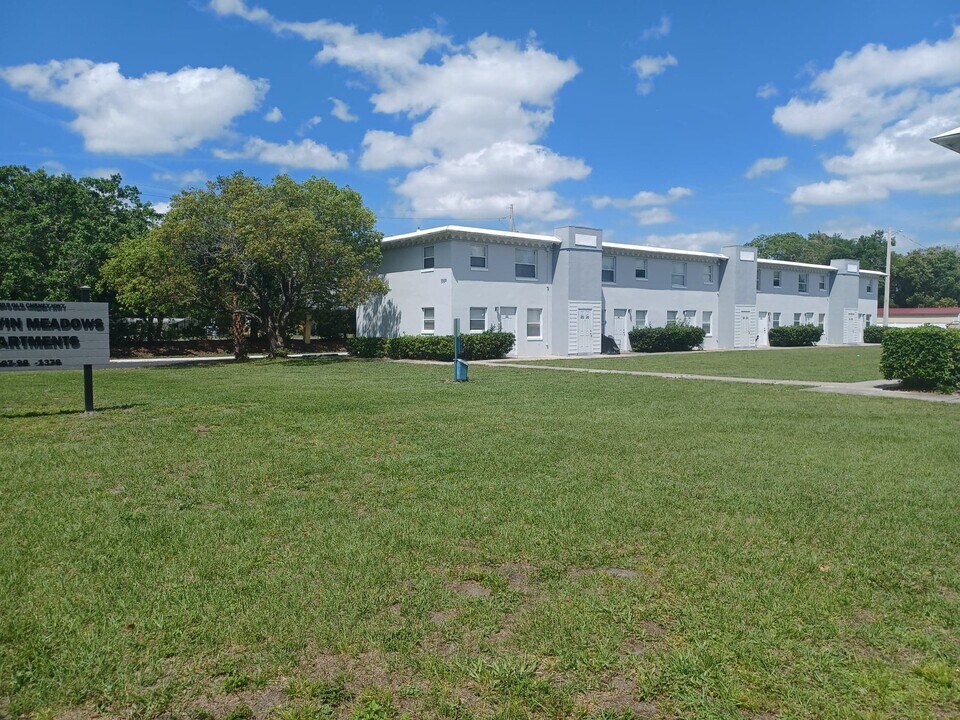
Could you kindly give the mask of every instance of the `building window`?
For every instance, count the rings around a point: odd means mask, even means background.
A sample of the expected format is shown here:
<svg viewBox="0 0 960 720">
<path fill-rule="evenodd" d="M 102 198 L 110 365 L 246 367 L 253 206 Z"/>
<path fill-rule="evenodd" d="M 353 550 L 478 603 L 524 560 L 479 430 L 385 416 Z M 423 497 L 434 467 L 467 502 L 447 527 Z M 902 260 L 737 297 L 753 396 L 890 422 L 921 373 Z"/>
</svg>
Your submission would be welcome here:
<svg viewBox="0 0 960 720">
<path fill-rule="evenodd" d="M 873 283 L 872 279 L 868 279 L 866 285 L 866 293 L 870 295 L 873 291 Z"/>
<path fill-rule="evenodd" d="M 819 276 L 819 290 L 823 291 L 824 290 L 826 289 L 826 276 L 822 274 L 820 275 Z"/>
<path fill-rule="evenodd" d="M 801 293 L 808 293 L 808 273 L 800 273 L 798 277 L 798 291 Z"/>
<path fill-rule="evenodd" d="M 759 270 L 758 269 L 756 276 L 756 290 L 760 292 L 761 286 L 761 274 Z"/>
<path fill-rule="evenodd" d="M 869 327 L 872 323 L 872 315 L 867 313 L 866 318 L 866 326 L 868 326 Z"/>
<path fill-rule="evenodd" d="M 469 328 L 470 332 L 483 332 L 486 328 L 486 307 L 471 307 L 470 311 Z"/>
<path fill-rule="evenodd" d="M 686 287 L 686 274 L 687 264 L 684 262 L 673 262 L 671 281 L 672 286 L 679 287 Z"/>
<path fill-rule="evenodd" d="M 517 248 L 515 258 L 515 274 L 516 278 L 527 279 L 536 279 L 537 275 L 537 255 L 536 250 L 521 248 Z"/>
<path fill-rule="evenodd" d="M 794 313 L 794 320 L 793 324 L 796 326 L 801 324 L 801 313 Z"/>
<path fill-rule="evenodd" d="M 781 323 L 781 312 L 774 312 L 773 315 L 772 327 L 780 327 Z"/>
<path fill-rule="evenodd" d="M 814 313 L 810 312 L 806 313 L 805 312 L 804 320 L 804 324 L 812 324 L 813 322 Z"/>
<path fill-rule="evenodd" d="M 602 258 L 602 282 L 607 283 L 615 283 L 616 269 L 616 256 L 604 255 Z"/>
<path fill-rule="evenodd" d="M 818 316 L 818 325 L 821 329 L 824 327 L 825 315 L 824 313 L 820 313 Z"/>
<path fill-rule="evenodd" d="M 542 309 L 538 308 L 527 308 L 527 314 L 526 331 L 527 339 L 536 340 L 542 339 Z"/>
<path fill-rule="evenodd" d="M 703 267 L 703 280 L 704 284 L 714 284 L 714 266 L 708 264 Z"/>
<path fill-rule="evenodd" d="M 423 249 L 423 269 L 431 269 L 435 267 L 434 246 L 425 246 Z"/>
<path fill-rule="evenodd" d="M 646 280 L 648 276 L 647 275 L 647 259 L 639 260 L 635 270 L 635 278 L 639 280 Z"/>
<path fill-rule="evenodd" d="M 647 327 L 647 310 L 635 310 L 634 328 L 642 328 Z"/>
<path fill-rule="evenodd" d="M 684 324 L 688 326 L 694 326 L 696 323 L 696 310 L 686 310 L 683 312 Z"/>
<path fill-rule="evenodd" d="M 702 311 L 702 321 L 701 326 L 704 332 L 706 337 L 712 337 L 712 311 Z"/>
<path fill-rule="evenodd" d="M 485 269 L 488 267 L 487 262 L 487 245 L 470 245 L 470 267 L 473 269 Z"/>
<path fill-rule="evenodd" d="M 677 320 L 678 311 L 672 310 L 667 311 L 667 320 L 666 325 L 670 326 L 671 325 L 675 325 Z"/>
<path fill-rule="evenodd" d="M 773 287 L 781 287 L 781 271 L 774 271 L 773 276 Z"/>
<path fill-rule="evenodd" d="M 435 309 L 432 307 L 422 307 L 423 315 L 423 319 L 422 332 L 426 334 L 432 334 L 435 330 Z"/>
</svg>

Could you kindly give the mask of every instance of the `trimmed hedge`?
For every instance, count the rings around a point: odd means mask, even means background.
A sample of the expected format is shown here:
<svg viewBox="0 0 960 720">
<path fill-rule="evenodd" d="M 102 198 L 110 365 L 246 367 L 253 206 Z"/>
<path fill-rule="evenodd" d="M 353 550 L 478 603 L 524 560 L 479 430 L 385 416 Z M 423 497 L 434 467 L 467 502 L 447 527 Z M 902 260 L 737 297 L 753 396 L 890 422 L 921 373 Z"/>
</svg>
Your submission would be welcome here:
<svg viewBox="0 0 960 720">
<path fill-rule="evenodd" d="M 356 337 L 347 340 L 347 349 L 349 354 L 358 357 L 388 357 L 394 359 L 406 359 L 452 361 L 454 353 L 454 337 L 450 335 L 406 335 L 392 338 L 368 337 Z M 499 359 L 505 356 L 515 344 L 515 337 L 513 333 L 485 332 L 477 334 L 462 335 L 463 346 L 462 359 L 467 360 Z"/>
<path fill-rule="evenodd" d="M 900 379 L 904 387 L 952 392 L 960 388 L 960 330 L 930 326 L 913 328 L 896 328 L 888 327 L 883 337 L 880 365 L 881 373 L 888 379 Z"/>
<path fill-rule="evenodd" d="M 628 334 L 631 348 L 634 352 L 648 353 L 652 352 L 689 351 L 695 348 L 701 347 L 705 336 L 705 331 L 700 327 L 681 324 L 675 324 L 662 327 L 649 327 L 632 329 Z"/>
<path fill-rule="evenodd" d="M 782 347 L 792 347 L 811 346 L 820 341 L 824 330 L 817 325 L 811 324 L 771 327 L 768 332 L 768 338 L 771 346 Z"/>
<path fill-rule="evenodd" d="M 887 328 L 880 325 L 871 325 L 864 328 L 863 339 L 865 343 L 878 344 L 882 343 Z"/>
</svg>

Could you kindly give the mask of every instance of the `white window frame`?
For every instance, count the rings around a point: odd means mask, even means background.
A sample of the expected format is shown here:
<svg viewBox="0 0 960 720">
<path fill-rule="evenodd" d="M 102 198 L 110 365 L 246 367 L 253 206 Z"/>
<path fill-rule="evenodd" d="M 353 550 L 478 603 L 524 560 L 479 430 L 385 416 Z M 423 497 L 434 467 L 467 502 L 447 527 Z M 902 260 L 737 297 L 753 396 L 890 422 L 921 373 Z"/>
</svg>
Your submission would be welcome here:
<svg viewBox="0 0 960 720">
<path fill-rule="evenodd" d="M 638 310 L 640 309 L 634 311 L 634 328 L 642 328 L 647 327 L 648 319 L 648 310 Z"/>
<path fill-rule="evenodd" d="M 873 290 L 873 282 L 872 278 L 868 278 L 866 282 L 866 293 L 868 294 L 872 294 Z"/>
<path fill-rule="evenodd" d="M 470 270 L 483 271 L 488 270 L 488 245 L 482 244 L 470 244 Z M 476 259 L 482 260 L 482 265 L 475 265 L 473 261 Z M 475 255 L 474 250 L 478 248 L 482 251 L 482 255 Z"/>
<path fill-rule="evenodd" d="M 800 313 L 794 313 L 794 320 L 793 324 L 794 326 L 798 326 L 802 324 L 802 314 Z"/>
<path fill-rule="evenodd" d="M 683 321 L 685 325 L 694 326 L 696 325 L 697 310 L 683 310 Z"/>
<path fill-rule="evenodd" d="M 804 294 L 808 293 L 809 281 L 809 273 L 798 273 L 798 292 Z"/>
<path fill-rule="evenodd" d="M 672 263 L 671 284 L 672 287 L 687 287 L 687 262 L 676 261 Z M 676 272 L 678 267 L 680 268 L 680 273 Z M 679 283 L 676 278 L 681 278 Z"/>
<path fill-rule="evenodd" d="M 674 310 L 667 310 L 667 318 L 666 325 L 668 326 L 677 324 L 677 318 L 680 311 Z"/>
<path fill-rule="evenodd" d="M 479 333 L 484 332 L 487 328 L 487 307 L 469 307 L 469 314 L 468 327 L 470 333 Z M 483 315 L 479 319 L 480 327 L 475 329 L 474 325 L 477 320 L 475 317 L 475 311 L 480 311 Z"/>
<path fill-rule="evenodd" d="M 701 327 L 705 333 L 705 337 L 712 337 L 712 311 L 702 311 L 701 316 Z"/>
<path fill-rule="evenodd" d="M 759 291 L 761 290 L 761 272 L 758 268 L 756 275 L 756 290 Z"/>
<path fill-rule="evenodd" d="M 526 340 L 542 340 L 543 338 L 542 330 L 543 308 L 528 308 L 526 314 Z M 531 334 L 531 325 L 535 325 L 537 330 L 537 334 Z M 531 321 L 531 313 L 536 313 L 536 321 Z"/>
<path fill-rule="evenodd" d="M 639 280 L 644 281 L 648 280 L 648 262 L 646 258 L 639 260 L 635 269 L 635 279 Z"/>
<path fill-rule="evenodd" d="M 820 273 L 819 278 L 819 285 L 818 283 L 819 290 L 823 291 L 826 290 L 826 275 Z"/>
<path fill-rule="evenodd" d="M 772 323 L 772 327 L 781 327 L 781 312 L 773 312 Z"/>
<path fill-rule="evenodd" d="M 422 327 L 422 334 L 435 334 L 435 326 L 436 320 L 434 307 L 423 307 L 422 310 L 423 314 Z"/>
<path fill-rule="evenodd" d="M 782 287 L 782 271 L 776 270 L 773 273 L 773 287 Z"/>
<path fill-rule="evenodd" d="M 714 284 L 714 266 L 711 264 L 705 264 L 703 268 L 703 280 L 704 284 L 710 285 Z"/>
<path fill-rule="evenodd" d="M 814 312 L 806 312 L 804 315 L 804 324 L 812 325 L 814 318 Z"/>
<path fill-rule="evenodd" d="M 526 248 L 515 248 L 515 279 L 523 281 L 533 281 L 537 280 L 538 272 L 538 257 L 536 249 Z M 520 267 L 533 267 L 533 275 L 520 274 Z M 521 253 L 528 253 L 532 254 L 532 262 L 521 262 Z"/>
<path fill-rule="evenodd" d="M 432 271 L 435 267 L 435 246 L 431 245 L 423 246 L 422 253 L 422 270 Z"/>
<path fill-rule="evenodd" d="M 603 254 L 602 258 L 601 281 L 605 284 L 616 284 L 616 256 L 607 254 Z M 611 267 L 607 267 L 608 263 Z"/>
<path fill-rule="evenodd" d="M 825 313 L 819 313 L 818 316 L 818 325 L 821 329 L 824 328 L 825 318 Z"/>
</svg>

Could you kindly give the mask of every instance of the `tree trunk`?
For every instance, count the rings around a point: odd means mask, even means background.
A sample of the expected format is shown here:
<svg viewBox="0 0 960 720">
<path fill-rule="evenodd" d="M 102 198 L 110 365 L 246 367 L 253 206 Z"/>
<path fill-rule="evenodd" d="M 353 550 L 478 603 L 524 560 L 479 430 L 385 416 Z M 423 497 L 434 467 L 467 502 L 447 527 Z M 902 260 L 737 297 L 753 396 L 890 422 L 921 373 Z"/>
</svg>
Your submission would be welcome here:
<svg viewBox="0 0 960 720">
<path fill-rule="evenodd" d="M 248 356 L 246 333 L 246 323 L 244 314 L 240 312 L 233 312 L 232 317 L 231 329 L 233 344 L 234 356 L 236 360 L 246 360 Z"/>
<path fill-rule="evenodd" d="M 281 324 L 273 315 L 267 317 L 267 324 L 266 331 L 268 342 L 268 357 L 273 358 L 278 355 L 282 355 L 285 348 L 284 343 L 284 337 Z"/>
</svg>

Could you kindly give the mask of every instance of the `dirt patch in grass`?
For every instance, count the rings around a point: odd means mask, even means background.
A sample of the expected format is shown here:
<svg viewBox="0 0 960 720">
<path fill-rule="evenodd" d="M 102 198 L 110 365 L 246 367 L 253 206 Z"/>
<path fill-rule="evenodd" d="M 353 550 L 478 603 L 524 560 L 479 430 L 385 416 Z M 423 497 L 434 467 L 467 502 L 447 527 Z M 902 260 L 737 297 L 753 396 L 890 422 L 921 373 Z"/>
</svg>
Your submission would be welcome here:
<svg viewBox="0 0 960 720">
<path fill-rule="evenodd" d="M 445 610 L 431 611 L 429 614 L 430 621 L 435 624 L 440 625 L 445 624 L 457 616 L 456 610 L 452 609 L 443 609 Z"/>
<path fill-rule="evenodd" d="M 509 586 L 513 589 L 521 591 L 527 591 L 531 583 L 531 577 L 536 570 L 533 566 L 523 563 L 506 563 L 500 566 L 499 570 L 507 580 Z"/>
<path fill-rule="evenodd" d="M 473 598 L 489 597 L 492 594 L 491 591 L 479 582 L 474 580 L 464 580 L 450 584 L 450 589 L 457 593 Z"/>
<path fill-rule="evenodd" d="M 614 577 L 624 579 L 636 579 L 645 576 L 640 572 L 631 568 L 613 567 L 598 567 L 594 568 L 588 567 L 570 568 L 569 574 L 574 577 L 580 577 L 595 574 L 605 574 Z"/>
<path fill-rule="evenodd" d="M 584 693 L 578 696 L 578 704 L 582 705 L 588 712 L 598 713 L 604 711 L 613 711 L 617 713 L 623 713 L 632 712 L 636 718 L 652 718 L 657 716 L 657 706 L 653 703 L 636 699 L 636 684 L 631 680 L 622 676 L 613 676 L 602 689 Z"/>
</svg>

